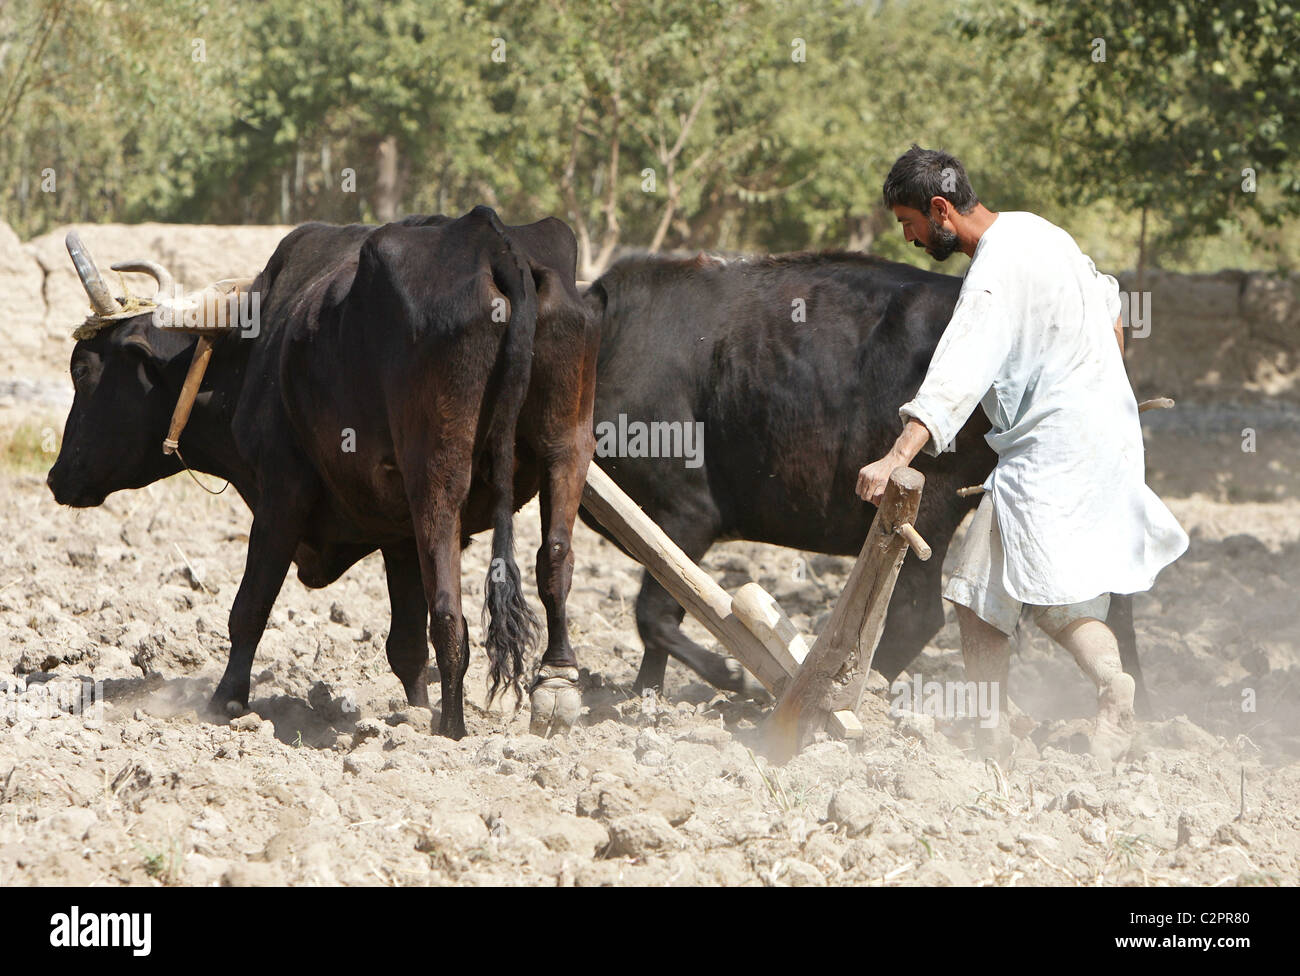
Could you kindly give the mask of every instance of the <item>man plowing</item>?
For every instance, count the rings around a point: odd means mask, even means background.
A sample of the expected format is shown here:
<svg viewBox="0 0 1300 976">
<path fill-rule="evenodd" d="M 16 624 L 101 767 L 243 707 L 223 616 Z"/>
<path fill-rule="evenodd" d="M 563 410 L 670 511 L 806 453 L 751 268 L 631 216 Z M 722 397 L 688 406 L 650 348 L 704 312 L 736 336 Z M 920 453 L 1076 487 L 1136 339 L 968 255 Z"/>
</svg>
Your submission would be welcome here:
<svg viewBox="0 0 1300 976">
<path fill-rule="evenodd" d="M 867 501 L 879 500 L 893 468 L 908 464 L 922 449 L 933 456 L 945 450 L 978 404 L 993 424 L 985 439 L 999 456 L 943 594 L 956 607 L 968 680 L 996 683 L 1004 716 L 1012 635 L 1023 610 L 1071 654 L 1098 689 L 1098 715 L 1091 750 L 1113 758 L 1127 749 L 1133 718 L 1134 681 L 1122 671 L 1116 639 L 1104 622 L 1110 595 L 1149 590 L 1160 570 L 1184 552 L 1189 540 L 1168 509 L 1145 484 L 1144 452 L 1137 405 L 1123 365 L 1119 288 L 1114 278 L 1100 273 L 1067 232 L 1030 212 L 991 212 L 978 201 L 960 161 L 944 152 L 913 147 L 896 161 L 884 184 L 884 201 L 895 213 L 908 240 L 942 261 L 959 249 L 972 259 L 955 310 L 916 396 L 899 408 L 905 428 L 886 456 L 861 468 L 856 491 Z M 999 753 L 1010 748 L 1005 719 L 995 728 L 976 733 L 981 751 Z"/>
</svg>

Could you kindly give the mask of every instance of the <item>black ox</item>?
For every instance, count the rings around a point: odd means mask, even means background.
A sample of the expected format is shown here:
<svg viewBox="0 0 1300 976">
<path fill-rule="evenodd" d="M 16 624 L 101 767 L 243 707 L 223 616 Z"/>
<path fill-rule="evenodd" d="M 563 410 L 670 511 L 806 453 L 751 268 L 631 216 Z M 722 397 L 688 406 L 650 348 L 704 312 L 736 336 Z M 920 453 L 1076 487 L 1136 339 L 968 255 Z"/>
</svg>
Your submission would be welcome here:
<svg viewBox="0 0 1300 976">
<path fill-rule="evenodd" d="M 548 642 L 533 694 L 534 727 L 571 723 L 578 713 L 577 661 L 567 639 L 564 610 L 572 574 L 571 534 L 593 445 L 591 418 L 598 333 L 574 286 L 576 240 L 558 219 L 506 228 L 489 208 L 479 207 L 460 218 L 420 217 L 382 226 L 305 224 L 285 237 L 251 288 L 261 303 L 257 337 L 220 336 L 179 449 L 189 467 L 229 480 L 253 511 L 245 571 L 230 613 L 231 656 L 210 704 L 221 715 L 247 708 L 253 655 L 291 562 L 307 586 L 324 587 L 376 548 L 383 553 L 392 612 L 386 655 L 411 704 L 428 705 L 426 624 L 435 647 L 442 691 L 440 733 L 458 738 L 465 734 L 462 685 L 469 659 L 468 630 L 461 610 L 460 555 L 473 533 L 494 529 L 485 603 L 492 689 L 521 686 L 524 658 L 538 626 L 523 597 L 513 553 L 512 512 L 540 491 L 543 542 L 537 556 L 537 580 L 547 619 Z M 150 313 L 111 321 L 116 306 L 87 255 L 73 253 L 102 327 L 76 344 L 70 364 L 76 393 L 49 485 L 59 503 L 81 507 L 98 505 L 112 491 L 140 487 L 178 472 L 182 463 L 159 448 L 196 344 L 194 336 L 156 325 Z"/>
<path fill-rule="evenodd" d="M 738 262 L 641 257 L 624 258 L 591 285 L 586 297 L 601 329 L 594 420 L 604 423 L 703 423 L 703 463 L 695 467 L 664 457 L 598 456 L 596 462 L 696 561 L 719 539 L 743 539 L 838 555 L 858 555 L 876 509 L 855 496 L 859 467 L 883 455 L 902 430 L 897 408 L 915 395 L 954 308 L 962 280 L 854 252 L 788 255 Z M 982 483 L 997 459 L 982 437 L 990 425 L 978 409 L 957 437 L 955 450 L 936 458 L 921 454 L 913 464 L 927 479 L 916 528 L 934 549 L 930 561 L 904 560 L 873 666 L 892 682 L 942 626 L 941 569 L 952 535 L 979 497 L 958 497 L 957 488 Z M 739 691 L 744 675 L 681 633 L 682 607 L 646 572 L 636 604 L 636 624 L 645 649 L 635 688 L 662 687 L 670 655 L 718 687 Z M 1114 597 L 1108 622 L 1118 637 L 1124 667 L 1137 681 L 1139 709 L 1148 708 L 1137 659 L 1130 596 Z M 583 521 L 608 538 L 608 533 L 583 510 Z"/>
</svg>

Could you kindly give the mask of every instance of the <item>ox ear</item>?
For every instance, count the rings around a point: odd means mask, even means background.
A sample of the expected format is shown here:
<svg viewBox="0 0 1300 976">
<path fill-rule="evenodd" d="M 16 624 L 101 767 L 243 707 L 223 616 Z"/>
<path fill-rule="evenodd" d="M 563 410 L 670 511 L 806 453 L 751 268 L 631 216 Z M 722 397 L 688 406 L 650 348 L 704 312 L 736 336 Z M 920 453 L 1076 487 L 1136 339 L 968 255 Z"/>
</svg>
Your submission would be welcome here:
<svg viewBox="0 0 1300 976">
<path fill-rule="evenodd" d="M 125 338 L 121 343 L 124 348 L 134 347 L 142 351 L 147 358 L 152 359 L 156 359 L 157 354 L 146 337 L 138 334 L 134 334 Z"/>
<path fill-rule="evenodd" d="M 124 338 L 121 343 L 122 349 L 137 358 L 136 370 L 139 381 L 147 393 L 155 387 L 167 387 L 163 367 L 156 352 L 147 338 L 139 334 L 133 334 Z"/>
</svg>

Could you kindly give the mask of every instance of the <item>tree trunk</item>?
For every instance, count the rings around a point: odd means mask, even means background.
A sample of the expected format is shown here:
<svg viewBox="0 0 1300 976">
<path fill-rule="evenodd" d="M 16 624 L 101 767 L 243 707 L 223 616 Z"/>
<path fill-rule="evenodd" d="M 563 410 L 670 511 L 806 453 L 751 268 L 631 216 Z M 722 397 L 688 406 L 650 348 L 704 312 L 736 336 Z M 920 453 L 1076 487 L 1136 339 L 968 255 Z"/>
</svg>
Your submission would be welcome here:
<svg viewBox="0 0 1300 976">
<path fill-rule="evenodd" d="M 1141 210 L 1136 275 L 1136 289 L 1130 296 L 1128 322 L 1123 323 L 1125 341 L 1123 354 L 1126 359 L 1131 346 L 1132 324 L 1139 313 L 1149 315 L 1149 309 L 1142 304 L 1144 300 L 1145 268 L 1147 260 L 1147 226 L 1148 206 L 1143 206 Z"/>
<path fill-rule="evenodd" d="M 586 280 L 594 280 L 606 271 L 622 236 L 619 219 L 618 180 L 621 151 L 621 99 L 616 90 L 611 102 L 611 142 L 607 168 L 607 184 L 603 206 L 605 225 L 601 238 L 600 248 L 585 270 Z"/>
<path fill-rule="evenodd" d="M 667 179 L 668 197 L 664 211 L 648 247 L 650 253 L 659 253 L 677 208 L 679 192 L 672 175 L 672 165 L 670 161 Z"/>
<path fill-rule="evenodd" d="M 875 239 L 889 228 L 892 212 L 882 205 L 877 205 L 867 216 L 852 214 L 846 220 L 848 227 L 848 249 L 854 251 L 869 251 Z"/>
<path fill-rule="evenodd" d="M 1147 222 L 1148 208 L 1143 206 L 1140 219 L 1139 244 L 1136 274 L 1136 285 L 1139 297 L 1144 290 L 1145 270 L 1147 251 Z"/>
<path fill-rule="evenodd" d="M 399 171 L 399 155 L 397 138 L 391 134 L 378 145 L 376 152 L 378 166 L 374 197 L 375 218 L 382 223 L 396 220 L 399 213 L 400 184 Z"/>
</svg>

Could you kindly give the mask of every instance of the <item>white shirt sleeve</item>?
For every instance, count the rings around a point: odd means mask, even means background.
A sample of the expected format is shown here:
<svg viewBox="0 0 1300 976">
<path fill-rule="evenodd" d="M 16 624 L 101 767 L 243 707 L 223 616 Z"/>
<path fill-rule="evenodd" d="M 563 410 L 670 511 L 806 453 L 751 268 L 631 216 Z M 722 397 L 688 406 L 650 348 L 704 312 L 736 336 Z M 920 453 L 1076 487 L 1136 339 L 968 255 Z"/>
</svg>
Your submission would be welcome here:
<svg viewBox="0 0 1300 976">
<path fill-rule="evenodd" d="M 1098 287 L 1103 293 L 1109 318 L 1112 323 L 1118 318 L 1122 310 L 1119 285 L 1117 279 L 1110 275 L 1101 273 L 1097 269 L 1093 260 L 1085 255 L 1084 259 L 1090 272 Z"/>
<path fill-rule="evenodd" d="M 995 296 L 985 289 L 977 288 L 961 292 L 952 317 L 933 355 L 925 378 L 915 397 L 900 408 L 899 413 L 905 424 L 910 416 L 925 425 L 931 435 L 922 450 L 934 457 L 948 449 L 955 437 L 1006 365 L 1012 349 L 1015 324 Z"/>
</svg>

